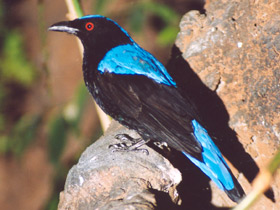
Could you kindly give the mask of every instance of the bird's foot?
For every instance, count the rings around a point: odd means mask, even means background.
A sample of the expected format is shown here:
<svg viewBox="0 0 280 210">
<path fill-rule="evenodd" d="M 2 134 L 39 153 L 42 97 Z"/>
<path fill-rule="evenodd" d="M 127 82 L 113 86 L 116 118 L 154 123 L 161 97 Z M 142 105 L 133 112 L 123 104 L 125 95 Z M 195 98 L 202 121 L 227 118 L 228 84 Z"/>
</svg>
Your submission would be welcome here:
<svg viewBox="0 0 280 210">
<path fill-rule="evenodd" d="M 143 139 L 139 138 L 134 138 L 130 136 L 127 134 L 117 134 L 115 137 L 115 139 L 117 139 L 123 142 L 131 142 L 133 144 L 138 142 Z"/>
<path fill-rule="evenodd" d="M 167 143 L 165 142 L 154 141 L 153 144 L 160 149 L 165 152 L 170 152 L 171 150 Z"/>
<path fill-rule="evenodd" d="M 115 152 L 128 152 L 132 151 L 141 152 L 146 153 L 144 154 L 149 155 L 149 153 L 147 149 L 140 149 L 138 148 L 147 143 L 148 142 L 140 138 L 134 138 L 126 134 L 119 134 L 114 137 L 117 139 L 123 141 L 122 143 L 114 144 L 109 146 L 109 148 L 113 148 L 112 151 Z M 125 142 L 130 142 L 131 144 L 129 145 Z"/>
<path fill-rule="evenodd" d="M 168 145 L 166 142 L 163 142 L 155 141 L 154 144 L 156 146 L 162 149 L 162 148 L 166 147 L 167 149 Z"/>
</svg>

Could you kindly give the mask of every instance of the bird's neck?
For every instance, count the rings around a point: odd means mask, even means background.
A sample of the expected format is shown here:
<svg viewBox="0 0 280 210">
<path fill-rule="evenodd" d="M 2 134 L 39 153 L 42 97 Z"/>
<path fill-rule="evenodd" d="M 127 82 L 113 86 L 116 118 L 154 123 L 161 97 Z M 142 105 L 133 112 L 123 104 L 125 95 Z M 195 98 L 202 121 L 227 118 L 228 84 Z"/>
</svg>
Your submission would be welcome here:
<svg viewBox="0 0 280 210">
<path fill-rule="evenodd" d="M 122 41 L 115 41 L 112 36 L 111 38 L 110 36 L 110 41 L 101 41 L 105 39 L 102 39 L 99 41 L 94 40 L 94 39 L 90 42 L 82 40 L 82 43 L 84 47 L 83 68 L 83 73 L 85 82 L 88 88 L 90 88 L 89 86 L 94 84 L 96 81 L 97 74 L 99 73 L 97 69 L 100 62 L 103 59 L 107 52 L 114 48 L 114 47 L 125 44 L 133 44 L 132 40 L 128 39 L 130 38 L 128 37 Z"/>
<path fill-rule="evenodd" d="M 102 43 L 98 43 L 100 44 L 95 44 L 94 47 L 88 46 L 89 45 L 84 45 L 83 66 L 83 74 L 85 83 L 89 91 L 100 106 L 102 106 L 102 104 L 98 103 L 100 98 L 100 92 L 101 92 L 99 83 L 98 81 L 100 77 L 100 73 L 97 69 L 100 62 L 104 57 L 106 54 L 110 49 L 111 48 L 106 48 L 102 47 Z"/>
<path fill-rule="evenodd" d="M 99 58 L 100 54 L 99 56 L 98 53 L 94 52 L 89 52 L 85 47 L 84 51 L 83 62 L 83 74 L 85 83 L 88 89 L 91 92 L 91 94 L 94 89 L 96 83 L 97 73 L 97 68 L 98 64 L 102 58 Z"/>
</svg>

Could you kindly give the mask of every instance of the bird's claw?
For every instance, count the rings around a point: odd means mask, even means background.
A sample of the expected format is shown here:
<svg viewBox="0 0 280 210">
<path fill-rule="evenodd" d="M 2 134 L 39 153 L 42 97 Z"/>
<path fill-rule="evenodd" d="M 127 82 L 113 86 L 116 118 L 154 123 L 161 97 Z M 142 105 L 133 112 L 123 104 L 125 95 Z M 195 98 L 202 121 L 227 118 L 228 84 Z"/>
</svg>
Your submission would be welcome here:
<svg viewBox="0 0 280 210">
<path fill-rule="evenodd" d="M 115 134 L 115 139 L 117 139 L 123 142 L 131 142 L 132 144 L 136 143 L 141 140 L 143 139 L 139 138 L 134 138 L 130 136 L 127 134 L 117 134 L 116 136 Z"/>
<path fill-rule="evenodd" d="M 133 138 L 130 136 L 126 134 L 119 134 L 114 137 L 117 139 L 123 141 L 127 141 L 131 142 L 131 145 L 127 145 L 125 142 L 116 144 L 109 145 L 109 148 L 113 148 L 112 151 L 113 152 L 131 152 L 129 151 L 141 152 L 146 153 L 144 154 L 149 155 L 149 153 L 147 149 L 140 149 L 138 148 L 147 143 L 146 141 L 140 138 Z"/>
</svg>

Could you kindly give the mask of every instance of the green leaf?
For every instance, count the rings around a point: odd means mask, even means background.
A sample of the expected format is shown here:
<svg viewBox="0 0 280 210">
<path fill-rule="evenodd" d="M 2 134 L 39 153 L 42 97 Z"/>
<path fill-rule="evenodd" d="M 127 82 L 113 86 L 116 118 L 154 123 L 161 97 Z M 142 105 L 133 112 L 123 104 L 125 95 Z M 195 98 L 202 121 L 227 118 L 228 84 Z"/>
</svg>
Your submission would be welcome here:
<svg viewBox="0 0 280 210">
<path fill-rule="evenodd" d="M 49 157 L 52 164 L 57 165 L 64 149 L 66 143 L 67 135 L 67 129 L 68 127 L 66 122 L 62 116 L 60 115 L 59 115 L 52 120 L 49 126 L 48 145 Z"/>
<path fill-rule="evenodd" d="M 131 30 L 137 33 L 141 31 L 144 25 L 145 19 L 145 15 L 142 13 L 144 13 L 143 8 L 139 8 L 137 7 L 133 9 L 130 16 L 129 21 L 130 26 Z"/>
<path fill-rule="evenodd" d="M 35 139 L 38 128 L 41 122 L 41 117 L 39 116 L 34 116 L 24 115 L 16 124 L 13 129 L 12 128 L 11 134 L 8 138 L 7 147 L 7 151 L 11 151 L 17 156 L 21 156 L 28 147 Z"/>
<path fill-rule="evenodd" d="M 47 204 L 45 208 L 45 210 L 57 210 L 58 205 L 59 203 L 59 199 L 58 194 L 53 194 L 50 199 L 47 203 Z M 59 193 L 58 191 L 57 193 Z"/>
<path fill-rule="evenodd" d="M 165 46 L 171 44 L 173 44 L 174 43 L 177 36 L 179 30 L 178 27 L 170 26 L 165 28 L 159 33 L 159 34 L 157 38 L 157 42 L 161 45 Z"/>
<path fill-rule="evenodd" d="M 25 86 L 26 86 L 30 85 L 33 81 L 35 77 L 35 71 L 33 67 L 30 62 L 26 59 L 25 54 L 23 47 L 23 41 L 22 37 L 19 32 L 13 31 L 6 35 L 3 48 L 2 56 L 0 59 L 0 75 L 2 80 L 9 80 L 13 81 L 13 80 Z"/>
<path fill-rule="evenodd" d="M 103 14 L 105 10 L 105 8 L 108 2 L 108 0 L 96 0 L 95 4 L 94 7 L 95 5 L 94 12 L 96 14 Z M 109 1 L 112 2 L 112 1 L 113 0 Z"/>
<path fill-rule="evenodd" d="M 3 154 L 8 152 L 8 147 L 7 147 L 9 139 L 8 136 L 4 135 L 1 135 L 0 138 L 0 154 Z"/>
<path fill-rule="evenodd" d="M 145 19 L 150 15 L 156 16 L 162 20 L 165 24 L 165 26 L 159 33 L 157 39 L 158 44 L 163 45 L 161 46 L 166 46 L 174 43 L 175 40 L 179 29 L 178 25 L 180 20 L 179 16 L 174 10 L 167 6 L 163 4 L 151 1 L 141 1 L 138 3 L 133 5 L 130 16 L 129 21 L 132 31 L 137 32 L 141 31 L 145 23 Z"/>
<path fill-rule="evenodd" d="M 172 9 L 171 8 L 160 3 L 155 2 L 151 1 L 146 1 L 148 2 L 143 2 L 141 3 L 144 10 L 149 12 L 160 17 L 161 18 L 168 24 L 177 24 L 179 21 L 179 15 Z"/>
</svg>

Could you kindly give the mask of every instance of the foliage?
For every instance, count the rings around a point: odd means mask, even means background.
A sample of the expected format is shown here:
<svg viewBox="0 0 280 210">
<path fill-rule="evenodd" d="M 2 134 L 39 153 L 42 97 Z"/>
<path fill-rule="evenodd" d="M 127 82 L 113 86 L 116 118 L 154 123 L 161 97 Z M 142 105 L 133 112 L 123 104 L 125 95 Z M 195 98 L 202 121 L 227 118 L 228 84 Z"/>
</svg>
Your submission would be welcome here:
<svg viewBox="0 0 280 210">
<path fill-rule="evenodd" d="M 151 1 L 140 1 L 132 7 L 130 13 L 130 18 L 128 18 L 129 21 L 132 29 L 137 32 L 142 31 L 143 27 L 147 21 L 148 17 L 151 16 L 155 16 L 159 18 L 164 23 L 164 27 L 161 28 L 159 32 L 157 38 L 158 44 L 162 46 L 166 46 L 174 43 L 175 40 L 178 32 L 179 16 L 176 12 L 169 7 L 163 4 L 157 2 Z"/>
<path fill-rule="evenodd" d="M 37 133 L 38 126 L 39 126 L 41 121 L 41 117 L 39 116 L 35 116 L 23 115 L 13 128 L 10 135 L 7 137 L 6 135 L 7 140 L 6 145 L 6 151 L 9 151 L 18 156 L 21 156 L 31 143 L 35 140 L 35 136 Z M 3 138 L 5 138 L 4 135 Z"/>
<path fill-rule="evenodd" d="M 174 43 L 176 37 L 179 30 L 178 26 L 180 18 L 178 14 L 171 8 L 161 3 L 150 0 L 145 1 L 134 1 L 127 9 L 126 7 L 124 12 L 116 14 L 117 16 L 121 14 L 126 14 L 126 20 L 132 31 L 136 33 L 142 33 L 144 28 L 150 20 L 150 18 L 154 17 L 159 18 L 162 23 L 163 21 L 163 26 L 160 30 L 157 35 L 157 42 L 160 46 L 165 47 Z M 104 0 L 96 0 L 94 5 L 93 14 L 100 14 L 111 17 L 113 15 L 106 10 L 108 5 L 118 0 L 110 0 L 112 1 Z"/>
<path fill-rule="evenodd" d="M 0 3 L 0 40 L 2 44 L 0 50 L 0 132 L 1 130 L 0 139 L 0 153 L 12 153 L 19 157 L 28 146 L 35 138 L 36 131 L 41 119 L 39 116 L 32 116 L 25 114 L 12 118 L 9 114 L 5 112 L 9 107 L 11 103 L 16 103 L 13 101 L 19 101 L 23 100 L 24 95 L 23 93 L 29 88 L 31 88 L 32 84 L 36 77 L 36 72 L 34 67 L 27 58 L 25 53 L 23 35 L 18 31 L 10 28 L 5 25 L 5 9 L 2 0 Z M 21 107 L 23 103 L 21 103 L 16 106 Z"/>
<path fill-rule="evenodd" d="M 79 128 L 80 121 L 82 116 L 85 105 L 88 99 L 88 93 L 84 85 L 80 85 L 75 96 L 74 100 L 67 105 L 62 108 L 64 109 L 60 111 L 59 114 L 55 114 L 50 121 L 48 128 L 48 152 L 51 163 L 55 165 L 58 165 L 60 161 L 60 158 L 64 150 L 65 144 L 66 146 L 67 137 L 69 133 L 76 133 L 77 137 L 81 135 Z"/>
<path fill-rule="evenodd" d="M 55 164 L 59 163 L 59 159 L 61 155 L 65 145 L 67 136 L 67 124 L 64 118 L 60 115 L 57 115 L 51 122 L 49 128 L 48 145 L 49 155 L 51 163 Z"/>
<path fill-rule="evenodd" d="M 15 82 L 19 84 L 24 86 L 28 86 L 31 85 L 34 80 L 35 76 L 35 72 L 34 68 L 30 62 L 26 59 L 25 53 L 23 47 L 23 39 L 20 33 L 14 30 L 9 32 L 6 36 L 4 41 L 4 45 L 2 51 L 2 55 L 0 59 L 0 76 L 2 81 L 7 82 Z"/>
</svg>

